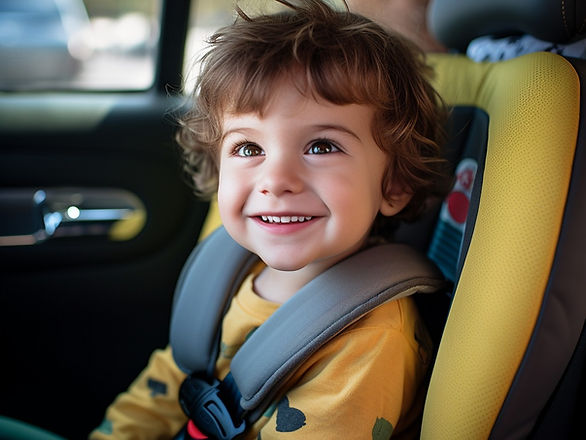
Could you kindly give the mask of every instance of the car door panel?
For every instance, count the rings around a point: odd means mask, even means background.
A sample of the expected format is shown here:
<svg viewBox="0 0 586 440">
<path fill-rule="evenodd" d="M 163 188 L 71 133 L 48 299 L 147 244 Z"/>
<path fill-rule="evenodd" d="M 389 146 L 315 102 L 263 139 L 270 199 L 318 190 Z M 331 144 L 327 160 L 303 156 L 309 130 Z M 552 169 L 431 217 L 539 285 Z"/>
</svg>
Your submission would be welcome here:
<svg viewBox="0 0 586 440">
<path fill-rule="evenodd" d="M 99 423 L 106 406 L 141 370 L 152 350 L 166 344 L 173 289 L 184 260 L 194 245 L 207 210 L 207 204 L 196 200 L 182 172 L 180 156 L 173 140 L 173 113 L 178 107 L 177 99 L 153 92 L 136 93 L 21 96 L 0 96 L 0 194 L 33 194 L 40 189 L 48 194 L 120 191 L 133 196 L 144 206 L 145 220 L 137 235 L 128 239 L 113 239 L 108 233 L 58 234 L 66 225 L 60 225 L 54 234 L 34 245 L 0 246 L 0 333 L 5 355 L 0 370 L 5 379 L 0 396 L 0 414 L 24 420 L 70 438 L 82 438 Z M 9 208 L 0 204 L 5 219 Z"/>
</svg>

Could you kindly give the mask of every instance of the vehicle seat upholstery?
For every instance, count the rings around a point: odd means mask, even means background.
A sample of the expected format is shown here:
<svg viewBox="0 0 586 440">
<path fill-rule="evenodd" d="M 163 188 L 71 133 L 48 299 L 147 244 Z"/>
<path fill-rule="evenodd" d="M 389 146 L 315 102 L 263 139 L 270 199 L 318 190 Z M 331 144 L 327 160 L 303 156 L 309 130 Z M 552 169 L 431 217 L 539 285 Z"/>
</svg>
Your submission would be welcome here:
<svg viewBox="0 0 586 440">
<path fill-rule="evenodd" d="M 490 35 L 497 36 L 513 36 L 527 34 L 544 41 L 555 43 L 567 43 L 586 37 L 586 5 L 583 0 L 520 0 L 516 1 L 504 0 L 432 0 L 429 7 L 428 24 L 433 34 L 448 48 L 464 54 L 470 41 L 477 37 Z"/>
<path fill-rule="evenodd" d="M 463 149 L 456 163 L 457 179 L 454 190 L 444 203 L 430 243 L 429 254 L 455 283 L 454 295 L 433 370 L 425 406 L 421 437 L 426 439 L 541 438 L 568 438 L 578 430 L 577 388 L 583 380 L 586 307 L 584 257 L 586 238 L 582 228 L 586 220 L 586 148 L 584 115 L 580 115 L 580 85 L 586 73 L 585 60 L 567 60 L 555 54 L 540 52 L 497 63 L 476 63 L 459 54 L 430 55 L 429 60 L 435 72 L 434 86 L 453 111 L 452 125 L 459 131 L 452 131 L 451 158 L 458 156 L 453 147 Z M 586 5 L 580 1 L 530 0 L 522 2 L 465 0 L 435 0 L 431 7 L 430 25 L 445 45 L 462 51 L 470 40 L 487 32 L 503 35 L 526 33 L 563 43 L 585 32 Z M 461 219 L 461 211 L 448 206 L 464 199 L 462 193 L 468 196 L 468 216 L 463 225 L 453 220 Z M 472 116 L 464 129 L 457 126 L 463 110 Z M 474 177 L 473 188 L 460 188 L 462 175 L 466 184 Z"/>
<path fill-rule="evenodd" d="M 441 206 L 434 207 L 420 221 L 400 228 L 396 238 L 427 252 L 454 285 L 447 322 L 442 310 L 430 310 L 428 299 L 421 302 L 428 316 L 435 313 L 434 331 L 441 338 L 426 400 L 421 437 L 425 439 L 544 438 L 567 438 L 575 425 L 577 387 L 584 365 L 584 322 L 586 314 L 586 272 L 583 261 L 586 239 L 582 226 L 586 223 L 586 147 L 584 117 L 580 115 L 580 83 L 586 73 L 584 60 L 567 60 L 552 53 L 533 53 L 500 63 L 477 63 L 454 53 L 428 55 L 435 72 L 434 85 L 451 109 L 447 155 L 457 175 L 454 189 Z M 429 21 L 443 43 L 462 51 L 470 39 L 488 33 L 510 34 L 527 33 L 561 42 L 577 37 L 579 31 L 586 31 L 580 0 L 526 0 L 518 3 L 507 0 L 434 0 Z M 206 235 L 220 223 L 214 203 L 202 234 Z M 553 6 L 564 9 L 557 15 L 552 13 Z"/>
<path fill-rule="evenodd" d="M 430 58 L 437 75 L 435 86 L 450 106 L 473 107 L 486 114 L 488 127 L 485 158 L 466 157 L 458 166 L 458 181 L 480 161 L 481 179 L 476 174 L 476 191 L 470 201 L 469 215 L 460 237 L 466 237 L 458 251 L 461 270 L 451 262 L 446 269 L 444 253 L 435 249 L 451 249 L 449 245 L 437 246 L 446 236 L 445 229 L 453 228 L 454 216 L 443 215 L 454 192 L 443 207 L 429 253 L 456 283 L 454 296 L 433 371 L 426 407 L 423 434 L 433 438 L 487 438 L 514 381 L 527 347 L 531 344 L 536 326 L 543 316 L 546 296 L 551 294 L 550 278 L 559 241 L 573 165 L 579 111 L 577 75 L 571 65 L 561 57 L 546 53 L 535 53 L 502 63 L 477 64 L 458 56 L 438 56 Z M 546 393 L 545 400 L 558 383 L 550 373 L 536 381 L 541 371 L 536 371 L 531 383 Z M 561 348 L 565 335 L 550 334 L 552 349 Z M 536 390 L 531 390 L 532 400 L 525 405 L 536 404 Z M 579 294 L 576 286 L 572 286 L 573 294 Z M 556 357 L 550 350 L 548 356 Z"/>
</svg>

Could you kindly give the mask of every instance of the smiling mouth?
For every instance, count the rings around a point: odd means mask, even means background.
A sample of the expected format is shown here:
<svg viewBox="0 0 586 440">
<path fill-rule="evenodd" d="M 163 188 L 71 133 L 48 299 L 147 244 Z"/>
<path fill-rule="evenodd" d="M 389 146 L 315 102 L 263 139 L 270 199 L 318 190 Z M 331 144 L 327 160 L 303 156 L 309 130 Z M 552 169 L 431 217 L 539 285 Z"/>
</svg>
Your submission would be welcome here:
<svg viewBox="0 0 586 440">
<path fill-rule="evenodd" d="M 263 222 L 268 223 L 300 223 L 308 221 L 314 218 L 311 216 L 277 216 L 263 215 L 259 216 Z"/>
</svg>

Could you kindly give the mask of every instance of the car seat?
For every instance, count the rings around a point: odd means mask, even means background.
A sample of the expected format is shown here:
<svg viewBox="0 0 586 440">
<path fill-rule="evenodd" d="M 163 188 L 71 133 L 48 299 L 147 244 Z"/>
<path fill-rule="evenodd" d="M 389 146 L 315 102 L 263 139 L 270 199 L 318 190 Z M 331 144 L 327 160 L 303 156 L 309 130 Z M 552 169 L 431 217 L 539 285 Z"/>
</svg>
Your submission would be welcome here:
<svg viewBox="0 0 586 440">
<path fill-rule="evenodd" d="M 422 220 L 398 229 L 397 240 L 425 250 L 454 284 L 452 299 L 421 297 L 418 302 L 439 344 L 425 406 L 421 437 L 425 439 L 586 438 L 582 421 L 578 419 L 578 401 L 584 394 L 586 292 L 586 269 L 584 262 L 586 211 L 586 132 L 584 116 L 579 113 L 586 100 L 580 92 L 586 73 L 586 61 L 540 52 L 497 63 L 475 63 L 459 53 L 428 55 L 435 72 L 434 85 L 452 110 L 447 155 L 454 166 L 457 183 L 442 205 L 430 210 Z M 458 52 L 464 50 L 471 39 L 485 34 L 510 35 L 526 33 L 558 44 L 583 37 L 586 30 L 586 3 L 579 0 L 435 0 L 430 7 L 429 24 L 442 43 Z M 219 223 L 214 206 L 203 232 L 204 236 Z M 443 308 L 447 301 L 450 310 L 446 322 Z"/>
<path fill-rule="evenodd" d="M 450 156 L 456 159 L 456 185 L 442 206 L 428 252 L 456 286 L 434 366 L 425 406 L 421 437 L 426 439 L 517 438 L 558 438 L 585 437 L 582 419 L 578 420 L 578 397 L 583 403 L 586 305 L 584 253 L 586 238 L 582 228 L 586 221 L 586 158 L 585 121 L 579 110 L 586 100 L 580 92 L 586 73 L 586 61 L 540 52 L 497 63 L 476 63 L 459 54 L 430 55 L 430 64 L 435 68 L 435 87 L 453 110 Z M 487 34 L 512 35 L 527 33 L 544 40 L 561 43 L 586 37 L 586 1 L 532 0 L 513 2 L 502 0 L 434 0 L 429 13 L 430 26 L 443 45 L 463 51 L 472 38 Z"/>
</svg>

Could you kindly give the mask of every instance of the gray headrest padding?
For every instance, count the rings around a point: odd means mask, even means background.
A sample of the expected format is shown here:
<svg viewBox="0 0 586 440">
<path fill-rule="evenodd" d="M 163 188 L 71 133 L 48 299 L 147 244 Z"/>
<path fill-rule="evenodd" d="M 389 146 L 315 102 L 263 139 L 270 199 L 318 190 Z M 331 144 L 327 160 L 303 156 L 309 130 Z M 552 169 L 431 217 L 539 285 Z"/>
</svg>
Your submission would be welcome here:
<svg viewBox="0 0 586 440">
<path fill-rule="evenodd" d="M 432 33 L 440 41 L 449 48 L 464 52 L 467 46 L 471 40 L 480 36 L 491 35 L 505 36 L 509 35 L 528 34 L 541 40 L 557 43 L 563 43 L 586 36 L 586 1 L 582 0 L 433 0 L 428 11 L 428 24 Z"/>
</svg>

